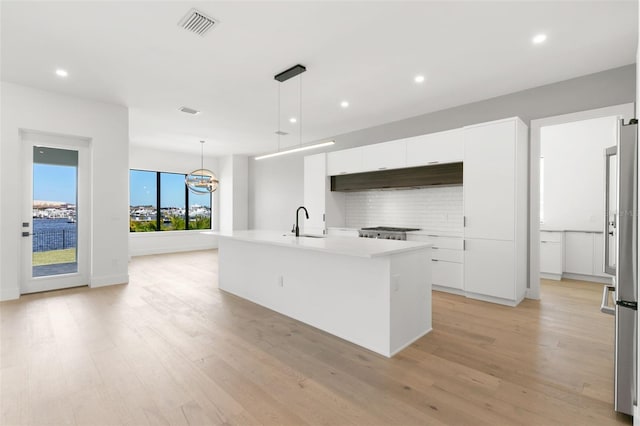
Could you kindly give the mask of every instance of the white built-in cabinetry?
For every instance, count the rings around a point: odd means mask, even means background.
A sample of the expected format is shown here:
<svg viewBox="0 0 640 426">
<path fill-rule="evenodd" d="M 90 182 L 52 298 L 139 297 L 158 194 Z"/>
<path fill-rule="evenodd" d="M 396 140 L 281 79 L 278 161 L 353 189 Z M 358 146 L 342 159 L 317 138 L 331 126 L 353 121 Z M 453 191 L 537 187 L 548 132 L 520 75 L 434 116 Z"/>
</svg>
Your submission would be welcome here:
<svg viewBox="0 0 640 426">
<path fill-rule="evenodd" d="M 464 209 L 465 223 L 464 238 L 438 239 L 439 247 L 433 250 L 433 284 L 449 291 L 459 292 L 471 297 L 509 305 L 517 305 L 525 297 L 527 277 L 527 258 L 528 128 L 519 118 L 511 118 L 447 131 L 408 138 L 395 141 L 327 153 L 324 177 L 345 174 L 463 161 Z M 323 195 L 312 195 L 322 193 L 319 176 L 321 172 L 321 160 L 305 160 L 305 204 L 315 206 L 321 204 L 324 195 L 325 213 L 334 199 L 327 195 L 329 180 L 325 178 Z M 335 215 L 327 213 L 327 222 Z M 332 226 L 341 226 L 338 219 Z M 320 204 L 310 197 L 318 197 Z M 307 173 L 315 175 L 307 179 Z M 442 247 L 450 243 L 454 247 Z"/>
<path fill-rule="evenodd" d="M 394 141 L 370 145 L 362 147 L 363 159 L 363 166 L 365 171 L 370 171 L 402 168 L 406 167 L 406 143 L 403 139 L 398 141 Z"/>
<path fill-rule="evenodd" d="M 432 284 L 434 289 L 459 294 L 464 294 L 464 262 L 463 237 L 455 237 L 432 234 L 427 235 L 413 232 L 409 232 L 407 235 L 407 241 L 416 241 L 432 243 L 432 263 L 431 267 L 432 275 Z"/>
<path fill-rule="evenodd" d="M 327 154 L 327 162 L 326 175 L 332 176 L 337 175 L 363 172 L 364 170 L 363 162 L 364 160 L 362 147 L 354 148 L 331 152 Z"/>
<path fill-rule="evenodd" d="M 406 139 L 406 149 L 407 167 L 414 167 L 419 166 L 445 163 L 462 162 L 464 157 L 464 152 L 463 129 L 455 129 L 449 131 L 441 132 L 418 136 Z"/>
<path fill-rule="evenodd" d="M 527 245 L 527 219 L 528 135 L 527 126 L 517 117 L 464 128 L 464 160 L 463 179 L 464 185 L 465 291 L 468 296 L 510 305 L 515 305 L 523 299 L 526 293 Z"/>
<path fill-rule="evenodd" d="M 589 232 L 565 231 L 565 250 L 564 254 L 565 260 L 565 266 L 564 271 L 567 276 L 571 277 L 569 274 L 598 277 L 604 277 L 609 278 L 611 277 L 603 272 L 603 264 L 604 260 L 603 235 L 601 232 Z"/>
<path fill-rule="evenodd" d="M 327 153 L 327 175 L 330 176 L 409 167 L 415 167 L 463 161 L 464 152 L 463 137 L 463 128 L 442 132 L 397 140 Z"/>
<path fill-rule="evenodd" d="M 564 269 L 564 232 L 542 231 L 540 233 L 540 269 L 542 278 L 560 280 Z"/>
</svg>

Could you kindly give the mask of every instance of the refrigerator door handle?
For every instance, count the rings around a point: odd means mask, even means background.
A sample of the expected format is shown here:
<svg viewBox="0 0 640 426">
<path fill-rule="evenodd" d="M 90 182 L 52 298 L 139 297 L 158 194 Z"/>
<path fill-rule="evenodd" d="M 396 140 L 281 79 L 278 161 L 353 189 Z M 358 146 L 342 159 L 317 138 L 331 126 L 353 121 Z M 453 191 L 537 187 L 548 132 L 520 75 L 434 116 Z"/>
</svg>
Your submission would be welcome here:
<svg viewBox="0 0 640 426">
<path fill-rule="evenodd" d="M 615 292 L 615 286 L 605 285 L 603 288 L 603 292 L 600 310 L 603 313 L 611 315 L 615 315 L 615 307 L 609 306 L 609 295 L 611 292 Z"/>
</svg>

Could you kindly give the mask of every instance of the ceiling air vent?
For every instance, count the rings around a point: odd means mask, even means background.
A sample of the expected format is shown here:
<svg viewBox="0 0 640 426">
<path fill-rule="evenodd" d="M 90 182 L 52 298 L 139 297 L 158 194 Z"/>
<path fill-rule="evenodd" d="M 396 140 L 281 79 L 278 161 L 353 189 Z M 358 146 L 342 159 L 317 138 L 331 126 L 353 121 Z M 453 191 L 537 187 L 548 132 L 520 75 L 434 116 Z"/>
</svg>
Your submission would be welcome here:
<svg viewBox="0 0 640 426">
<path fill-rule="evenodd" d="M 183 106 L 179 108 L 179 110 L 185 113 L 193 115 L 196 115 L 200 113 L 200 111 L 184 106 Z"/>
<path fill-rule="evenodd" d="M 212 28 L 220 23 L 202 12 L 195 9 L 191 9 L 179 22 L 178 25 L 183 28 L 196 34 L 203 36 Z"/>
</svg>

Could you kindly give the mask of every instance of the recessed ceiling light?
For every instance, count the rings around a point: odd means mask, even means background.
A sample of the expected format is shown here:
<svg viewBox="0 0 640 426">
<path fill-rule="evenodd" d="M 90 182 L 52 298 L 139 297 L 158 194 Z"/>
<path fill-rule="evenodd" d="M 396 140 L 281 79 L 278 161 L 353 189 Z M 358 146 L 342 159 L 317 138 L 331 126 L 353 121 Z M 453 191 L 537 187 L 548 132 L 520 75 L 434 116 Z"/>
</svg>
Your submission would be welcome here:
<svg viewBox="0 0 640 426">
<path fill-rule="evenodd" d="M 535 36 L 534 36 L 532 40 L 533 43 L 536 44 L 540 44 L 547 40 L 547 35 L 545 34 L 539 34 Z"/>
<path fill-rule="evenodd" d="M 340 106 L 343 108 L 348 108 L 349 106 L 349 102 L 345 100 L 340 103 Z"/>
<path fill-rule="evenodd" d="M 62 77 L 66 77 L 68 76 L 68 72 L 66 70 L 62 69 L 56 69 L 55 73 L 56 73 L 57 76 Z"/>
<path fill-rule="evenodd" d="M 290 123 L 296 123 L 297 121 L 298 120 L 294 117 L 291 117 L 289 120 Z"/>
<path fill-rule="evenodd" d="M 414 81 L 417 83 L 423 83 L 425 81 L 425 77 L 422 75 L 418 75 L 414 77 Z"/>
</svg>

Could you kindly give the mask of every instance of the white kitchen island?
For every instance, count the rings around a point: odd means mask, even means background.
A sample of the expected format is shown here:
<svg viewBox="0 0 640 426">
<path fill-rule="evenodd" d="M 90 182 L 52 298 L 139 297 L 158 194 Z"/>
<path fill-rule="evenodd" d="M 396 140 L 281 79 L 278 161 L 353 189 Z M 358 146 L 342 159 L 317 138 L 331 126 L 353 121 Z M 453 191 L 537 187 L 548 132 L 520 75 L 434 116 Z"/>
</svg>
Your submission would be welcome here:
<svg viewBox="0 0 640 426">
<path fill-rule="evenodd" d="M 432 324 L 431 289 L 431 244 L 414 242 L 345 237 L 314 238 L 285 235 L 281 232 L 251 230 L 228 233 L 210 233 L 219 236 L 219 289 L 233 294 L 315 327 L 387 357 L 392 356 L 431 330 Z"/>
</svg>

